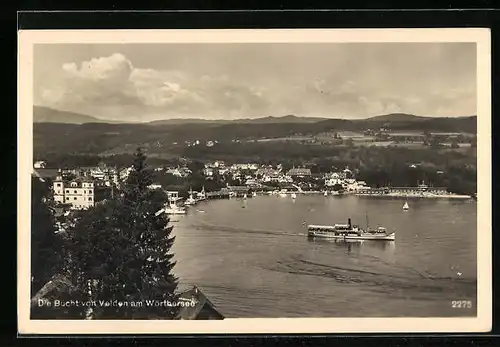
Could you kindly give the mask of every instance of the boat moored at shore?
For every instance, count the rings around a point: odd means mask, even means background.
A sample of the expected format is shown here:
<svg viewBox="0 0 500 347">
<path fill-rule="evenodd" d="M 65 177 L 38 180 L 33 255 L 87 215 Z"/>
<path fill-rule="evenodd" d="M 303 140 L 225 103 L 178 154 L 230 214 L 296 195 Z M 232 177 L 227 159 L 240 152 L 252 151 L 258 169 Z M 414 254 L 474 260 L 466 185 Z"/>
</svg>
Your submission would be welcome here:
<svg viewBox="0 0 500 347">
<path fill-rule="evenodd" d="M 197 202 L 195 198 L 194 197 L 192 189 L 190 189 L 189 194 L 189 196 L 184 203 L 184 204 L 188 206 L 195 205 Z"/>
<path fill-rule="evenodd" d="M 172 215 L 186 214 L 186 210 L 185 207 L 176 205 L 175 203 L 167 203 L 164 209 L 165 213 Z"/>
</svg>

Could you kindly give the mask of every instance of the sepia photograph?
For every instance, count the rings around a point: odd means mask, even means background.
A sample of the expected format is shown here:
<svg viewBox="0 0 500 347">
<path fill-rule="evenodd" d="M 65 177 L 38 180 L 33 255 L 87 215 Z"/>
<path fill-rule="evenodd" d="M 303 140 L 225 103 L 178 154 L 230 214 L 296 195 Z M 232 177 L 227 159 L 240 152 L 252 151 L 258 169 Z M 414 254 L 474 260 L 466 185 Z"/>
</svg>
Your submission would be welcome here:
<svg viewBox="0 0 500 347">
<path fill-rule="evenodd" d="M 487 332 L 491 327 L 491 183 L 490 32 L 483 29 L 294 30 L 26 31 L 19 32 L 18 196 L 19 222 L 18 291 L 19 328 L 21 333 L 239 333 L 428 332 Z"/>
</svg>

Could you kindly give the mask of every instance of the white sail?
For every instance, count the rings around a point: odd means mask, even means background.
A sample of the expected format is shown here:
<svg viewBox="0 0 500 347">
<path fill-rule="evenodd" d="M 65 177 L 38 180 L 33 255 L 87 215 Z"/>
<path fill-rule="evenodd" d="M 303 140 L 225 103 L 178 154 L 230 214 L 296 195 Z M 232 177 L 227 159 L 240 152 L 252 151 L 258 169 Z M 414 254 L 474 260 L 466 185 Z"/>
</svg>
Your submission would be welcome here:
<svg viewBox="0 0 500 347">
<path fill-rule="evenodd" d="M 196 204 L 196 201 L 192 195 L 191 194 L 185 202 L 185 205 L 189 205 L 188 206 Z"/>
<path fill-rule="evenodd" d="M 189 197 L 186 200 L 184 204 L 188 206 L 196 204 L 196 200 L 193 195 L 193 191 L 191 187 L 189 193 Z"/>
<path fill-rule="evenodd" d="M 292 193 L 291 196 L 292 199 L 296 199 L 296 194 L 294 193 Z"/>
<path fill-rule="evenodd" d="M 408 210 L 409 208 L 409 206 L 407 202 L 405 202 L 405 204 L 403 206 L 403 210 Z"/>
</svg>

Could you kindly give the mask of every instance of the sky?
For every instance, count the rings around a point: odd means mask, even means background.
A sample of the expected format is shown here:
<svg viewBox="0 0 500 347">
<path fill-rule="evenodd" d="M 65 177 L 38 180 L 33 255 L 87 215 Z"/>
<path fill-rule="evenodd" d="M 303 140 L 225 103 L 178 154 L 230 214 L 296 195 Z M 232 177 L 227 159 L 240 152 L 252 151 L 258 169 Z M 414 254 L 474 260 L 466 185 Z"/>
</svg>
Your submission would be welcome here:
<svg viewBox="0 0 500 347">
<path fill-rule="evenodd" d="M 161 119 L 184 118 L 230 119 L 293 115 L 305 117 L 314 117 L 357 119 L 398 112 L 435 117 L 471 116 L 476 114 L 476 45 L 472 43 L 253 43 L 132 44 L 36 44 L 34 51 L 34 104 L 65 111 L 71 111 L 109 120 L 143 122 Z"/>
</svg>

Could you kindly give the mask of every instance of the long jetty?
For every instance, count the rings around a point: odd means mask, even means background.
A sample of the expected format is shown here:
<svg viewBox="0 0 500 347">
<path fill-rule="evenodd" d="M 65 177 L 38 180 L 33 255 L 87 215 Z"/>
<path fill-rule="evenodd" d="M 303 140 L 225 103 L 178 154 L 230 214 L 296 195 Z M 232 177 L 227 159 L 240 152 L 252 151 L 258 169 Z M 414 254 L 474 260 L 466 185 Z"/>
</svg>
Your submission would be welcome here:
<svg viewBox="0 0 500 347">
<path fill-rule="evenodd" d="M 207 192 L 206 194 L 206 198 L 209 199 L 229 199 L 230 195 L 230 192 L 228 191 L 224 191 L 220 190 L 220 191 Z"/>
</svg>

